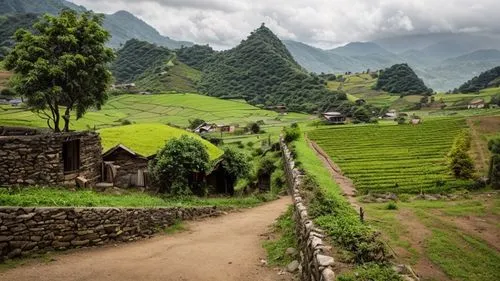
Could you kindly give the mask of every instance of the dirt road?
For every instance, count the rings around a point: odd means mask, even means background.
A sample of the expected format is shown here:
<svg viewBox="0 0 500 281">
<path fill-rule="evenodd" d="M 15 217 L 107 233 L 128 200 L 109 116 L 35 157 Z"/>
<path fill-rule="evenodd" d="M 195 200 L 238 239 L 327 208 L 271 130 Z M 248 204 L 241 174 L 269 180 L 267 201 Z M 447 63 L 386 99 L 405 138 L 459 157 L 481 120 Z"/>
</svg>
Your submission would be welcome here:
<svg viewBox="0 0 500 281">
<path fill-rule="evenodd" d="M 291 280 L 291 275 L 278 275 L 278 271 L 261 265 L 260 258 L 267 258 L 262 245 L 262 234 L 268 233 L 269 227 L 279 215 L 283 213 L 291 202 L 290 198 L 286 197 L 258 207 L 230 214 L 216 218 L 187 223 L 188 231 L 170 235 L 160 235 L 152 239 L 128 244 L 85 250 L 80 250 L 67 254 L 54 256 L 56 260 L 48 263 L 41 263 L 29 264 L 0 273 L 0 280 L 22 281 L 27 280 L 46 281 L 71 280 L 85 281 L 104 280 L 112 281 L 141 280 L 183 281 L 192 280 L 223 281 L 227 280 L 256 281 Z"/>
</svg>

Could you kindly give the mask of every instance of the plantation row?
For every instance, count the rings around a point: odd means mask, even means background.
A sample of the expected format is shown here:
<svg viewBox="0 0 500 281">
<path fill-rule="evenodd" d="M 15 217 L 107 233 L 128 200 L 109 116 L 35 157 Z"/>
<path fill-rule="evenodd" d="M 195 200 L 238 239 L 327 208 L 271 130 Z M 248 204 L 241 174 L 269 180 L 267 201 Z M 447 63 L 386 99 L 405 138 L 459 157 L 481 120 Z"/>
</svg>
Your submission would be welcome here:
<svg viewBox="0 0 500 281">
<path fill-rule="evenodd" d="M 317 143 L 341 168 L 344 173 L 353 180 L 358 190 L 365 193 L 370 191 L 383 192 L 389 191 L 399 193 L 405 192 L 414 193 L 423 191 L 430 192 L 438 192 L 467 185 L 471 182 L 455 180 L 447 167 L 446 156 L 450 149 L 456 135 L 467 126 L 462 118 L 429 120 L 418 126 L 407 125 L 389 126 L 364 126 L 336 127 L 314 130 L 309 133 L 309 138 Z"/>
</svg>

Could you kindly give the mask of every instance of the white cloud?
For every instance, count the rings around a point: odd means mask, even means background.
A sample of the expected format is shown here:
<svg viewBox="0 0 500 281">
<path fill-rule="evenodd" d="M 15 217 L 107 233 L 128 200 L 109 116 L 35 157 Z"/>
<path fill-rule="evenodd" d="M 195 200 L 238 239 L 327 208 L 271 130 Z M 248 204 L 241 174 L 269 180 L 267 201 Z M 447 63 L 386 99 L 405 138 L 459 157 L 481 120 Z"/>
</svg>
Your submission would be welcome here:
<svg viewBox="0 0 500 281">
<path fill-rule="evenodd" d="M 500 4 L 499 0 L 332 0 L 155 0 L 141 1 L 127 0 L 72 0 L 76 3 L 98 12 L 112 13 L 121 10 L 129 11 L 157 29 L 163 34 L 175 39 L 187 40 L 203 44 L 208 43 L 217 48 L 229 48 L 237 44 L 263 22 L 282 38 L 296 40 L 320 47 L 330 47 L 350 41 L 363 41 L 400 34 L 450 31 L 455 32 L 485 31 L 500 32 L 500 22 L 497 15 Z"/>
</svg>

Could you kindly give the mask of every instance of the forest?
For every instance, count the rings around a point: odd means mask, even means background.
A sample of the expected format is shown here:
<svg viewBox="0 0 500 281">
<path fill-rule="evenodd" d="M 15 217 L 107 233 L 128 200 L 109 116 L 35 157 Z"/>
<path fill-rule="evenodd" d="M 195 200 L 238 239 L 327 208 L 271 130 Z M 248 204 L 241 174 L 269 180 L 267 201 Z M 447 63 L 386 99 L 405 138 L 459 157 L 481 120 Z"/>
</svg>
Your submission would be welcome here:
<svg viewBox="0 0 500 281">
<path fill-rule="evenodd" d="M 429 88 L 424 84 L 423 80 L 419 78 L 413 70 L 405 63 L 401 64 L 396 64 L 380 72 L 379 78 L 375 87 L 376 90 L 381 90 L 386 91 L 390 93 L 399 94 L 402 96 L 417 94 L 422 94 L 431 95 L 433 92 L 433 90 Z"/>
<path fill-rule="evenodd" d="M 494 68 L 481 73 L 480 75 L 475 77 L 461 85 L 459 88 L 453 91 L 455 93 L 474 93 L 478 92 L 483 89 L 491 87 L 496 87 L 500 86 L 500 66 Z"/>
</svg>

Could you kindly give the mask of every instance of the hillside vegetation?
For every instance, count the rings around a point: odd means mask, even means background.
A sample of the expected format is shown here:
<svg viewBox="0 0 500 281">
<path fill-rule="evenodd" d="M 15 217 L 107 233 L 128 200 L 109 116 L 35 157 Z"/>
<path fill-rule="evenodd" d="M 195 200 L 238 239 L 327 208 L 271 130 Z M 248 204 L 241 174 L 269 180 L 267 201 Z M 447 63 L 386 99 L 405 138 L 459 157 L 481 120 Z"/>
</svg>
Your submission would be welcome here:
<svg viewBox="0 0 500 281">
<path fill-rule="evenodd" d="M 196 45 L 189 47 L 184 46 L 177 50 L 176 51 L 177 57 L 180 61 L 193 68 L 198 70 L 202 70 L 206 65 L 209 61 L 212 56 L 217 53 L 210 46 L 206 45 Z"/>
<path fill-rule="evenodd" d="M 119 144 L 122 144 L 140 154 L 144 156 L 150 156 L 156 154 L 158 150 L 162 148 L 165 144 L 165 142 L 173 138 L 177 138 L 183 135 L 187 135 L 198 139 L 204 144 L 211 159 L 216 159 L 222 155 L 222 150 L 197 135 L 178 128 L 156 123 L 146 123 L 142 124 L 136 124 L 116 127 L 103 129 L 99 131 L 102 140 L 103 152 Z"/>
<path fill-rule="evenodd" d="M 38 18 L 38 14 L 29 13 L 25 14 L 12 14 L 0 15 L 0 60 L 8 53 L 9 49 L 13 46 L 14 42 L 12 38 L 17 29 L 21 28 L 25 28 L 29 29 L 36 21 Z"/>
<path fill-rule="evenodd" d="M 458 89 L 458 92 L 465 93 L 474 93 L 487 88 L 492 87 L 500 87 L 500 65 L 487 71 L 483 72 L 478 76 L 475 77 L 461 85 Z"/>
<path fill-rule="evenodd" d="M 463 118 L 428 120 L 417 126 L 406 125 L 382 126 L 362 126 L 340 127 L 316 130 L 309 133 L 309 137 L 324 149 L 327 154 L 339 165 L 345 174 L 353 180 L 357 189 L 363 192 L 371 192 L 418 193 L 422 191 L 429 192 L 443 192 L 453 188 L 464 187 L 471 182 L 455 180 L 451 175 L 446 165 L 446 157 L 457 134 L 467 127 Z"/>
<path fill-rule="evenodd" d="M 406 64 L 396 64 L 382 71 L 379 76 L 375 89 L 379 90 L 383 90 L 391 93 L 403 95 L 422 94 L 430 95 L 433 91 L 424 84 L 423 80 L 419 78 L 411 68 Z"/>
<path fill-rule="evenodd" d="M 207 96 L 192 94 L 164 94 L 160 95 L 124 95 L 111 98 L 99 111 L 89 111 L 85 116 L 78 120 L 72 120 L 71 127 L 78 130 L 93 128 L 97 129 L 121 125 L 123 122 L 173 124 L 178 126 L 187 127 L 190 120 L 199 118 L 209 122 L 229 124 L 233 123 L 243 125 L 261 120 L 268 124 L 283 124 L 283 122 L 304 121 L 309 119 L 309 115 L 293 113 L 283 116 L 276 112 L 257 108 L 241 101 L 223 100 Z M 46 127 L 46 122 L 34 113 L 22 107 L 13 107 L 9 105 L 0 105 L 0 125 L 12 125 L 36 127 Z"/>
<path fill-rule="evenodd" d="M 310 112 L 342 100 L 346 100 L 345 95 L 333 93 L 327 90 L 323 80 L 304 71 L 295 61 L 281 41 L 266 26 L 261 26 L 239 45 L 233 49 L 219 53 L 213 56 L 204 68 L 200 83 L 200 91 L 209 95 L 224 98 L 242 98 L 253 104 L 275 105 L 284 104 L 290 109 L 296 111 L 306 111 Z"/>
<path fill-rule="evenodd" d="M 196 84 L 200 78 L 200 72 L 177 60 L 175 53 L 164 47 L 159 46 L 143 41 L 133 39 L 128 41 L 117 53 L 117 58 L 112 65 L 111 69 L 115 78 L 117 83 L 135 83 L 138 89 L 153 92 L 173 91 L 178 92 L 196 92 Z"/>
</svg>

